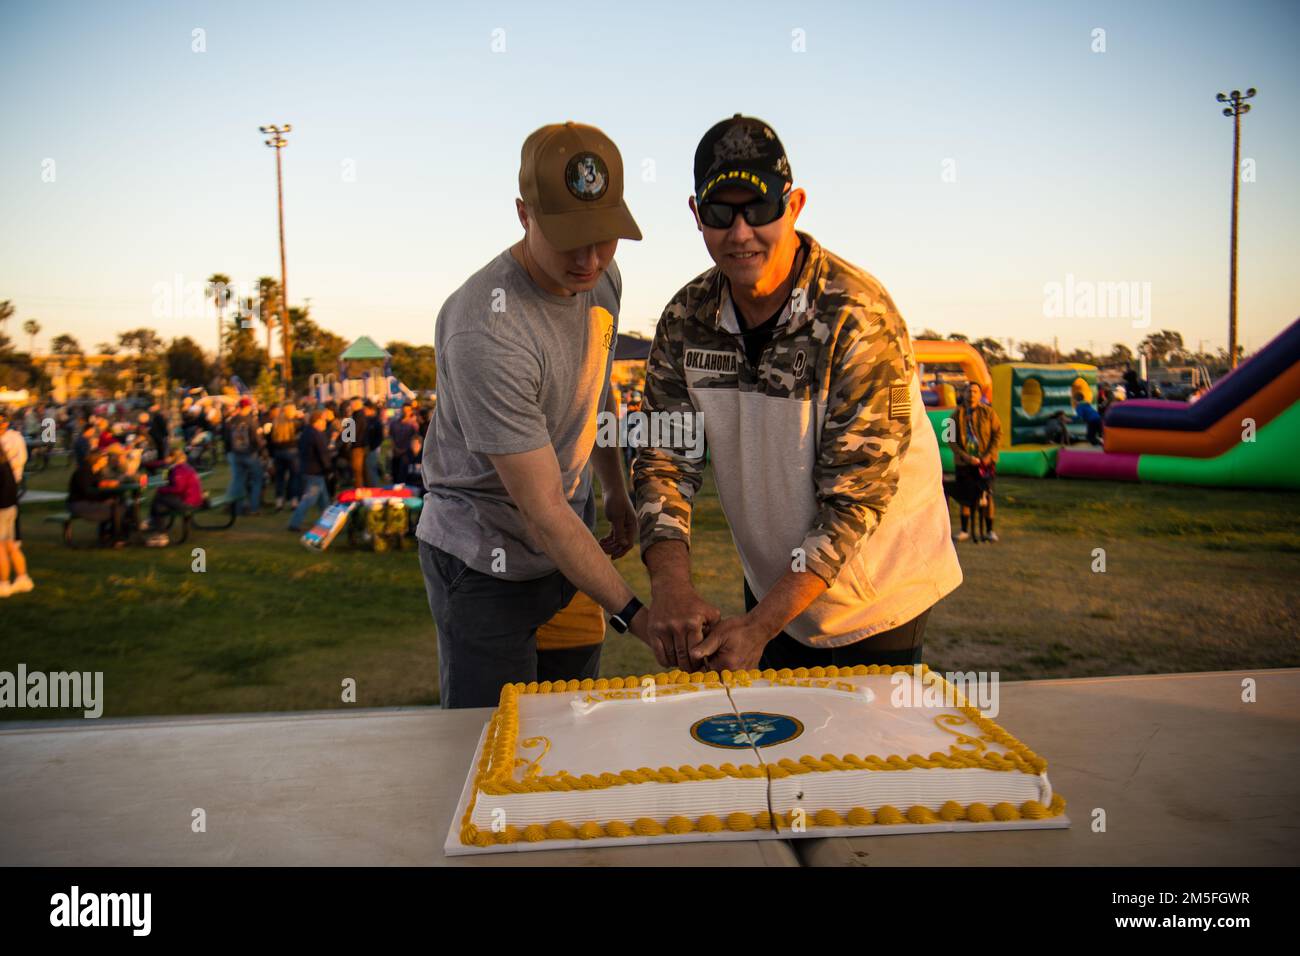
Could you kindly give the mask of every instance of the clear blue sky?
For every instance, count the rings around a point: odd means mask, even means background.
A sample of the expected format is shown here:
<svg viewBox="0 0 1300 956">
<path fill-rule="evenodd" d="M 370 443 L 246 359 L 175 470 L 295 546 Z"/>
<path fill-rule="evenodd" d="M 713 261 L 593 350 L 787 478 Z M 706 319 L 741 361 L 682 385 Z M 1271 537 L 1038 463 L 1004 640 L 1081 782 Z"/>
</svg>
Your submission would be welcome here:
<svg viewBox="0 0 1300 956">
<path fill-rule="evenodd" d="M 25 347 L 20 323 L 34 317 L 44 326 L 37 347 L 66 330 L 88 347 L 142 324 L 213 347 L 213 323 L 194 315 L 154 316 L 155 285 L 227 272 L 238 282 L 277 272 L 273 152 L 262 145 L 259 123 L 293 122 L 285 160 L 290 297 L 339 334 L 432 343 L 435 314 L 447 293 L 519 234 L 513 208 L 520 142 L 539 124 L 570 119 L 599 125 L 620 145 L 628 171 L 627 199 L 646 239 L 620 244 L 624 328 L 648 333 L 671 294 L 710 263 L 686 207 L 694 145 L 709 124 L 738 110 L 767 119 L 784 139 L 796 179 L 811 197 L 800 224 L 828 247 L 875 274 L 889 288 L 911 328 L 1100 347 L 1143 337 L 1128 318 L 1044 318 L 1044 284 L 1066 280 L 1151 282 L 1152 329 L 1177 328 L 1191 344 L 1225 345 L 1232 121 L 1220 115 L 1215 92 L 1255 85 L 1260 91 L 1246 120 L 1243 155 L 1256 160 L 1256 181 L 1242 186 L 1241 316 L 1243 342 L 1256 348 L 1300 313 L 1300 69 L 1300 4 L 1289 2 L 995 3 L 382 3 L 4 3 L 0 8 L 0 294 L 19 308 L 9 331 Z M 1094 28 L 1106 30 L 1106 53 L 1092 53 Z M 192 52 L 194 29 L 205 30 L 206 53 Z M 944 160 L 955 160 L 956 182 L 943 182 Z M 495 29 L 504 30 L 505 52 L 491 51 Z M 792 50 L 794 30 L 804 31 L 806 52 Z M 56 179 L 41 181 L 51 158 Z"/>
</svg>

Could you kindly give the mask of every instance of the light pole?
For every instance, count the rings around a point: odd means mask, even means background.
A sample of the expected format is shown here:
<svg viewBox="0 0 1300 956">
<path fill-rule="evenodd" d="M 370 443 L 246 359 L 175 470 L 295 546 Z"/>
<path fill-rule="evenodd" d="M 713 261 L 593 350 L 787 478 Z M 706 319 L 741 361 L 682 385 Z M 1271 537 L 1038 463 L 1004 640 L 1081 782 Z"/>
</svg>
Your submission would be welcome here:
<svg viewBox="0 0 1300 956">
<path fill-rule="evenodd" d="M 281 155 L 281 150 L 288 145 L 282 134 L 291 132 L 292 126 L 286 123 L 282 126 L 268 125 L 259 127 L 260 132 L 271 137 L 264 142 L 267 146 L 275 149 L 277 182 L 277 196 L 281 269 L 280 312 L 283 351 L 282 382 L 288 396 L 292 388 L 291 353 L 292 343 L 288 316 L 287 277 L 285 250 Z"/>
<path fill-rule="evenodd" d="M 1243 94 L 1238 90 L 1234 90 L 1229 94 L 1219 93 L 1216 98 L 1218 102 L 1231 104 L 1223 109 L 1223 115 L 1234 118 L 1234 130 L 1230 268 L 1230 303 L 1228 349 L 1230 370 L 1237 366 L 1237 248 L 1240 169 L 1240 117 L 1251 110 L 1251 105 L 1244 101 L 1256 96 L 1256 88 L 1250 88 Z"/>
</svg>

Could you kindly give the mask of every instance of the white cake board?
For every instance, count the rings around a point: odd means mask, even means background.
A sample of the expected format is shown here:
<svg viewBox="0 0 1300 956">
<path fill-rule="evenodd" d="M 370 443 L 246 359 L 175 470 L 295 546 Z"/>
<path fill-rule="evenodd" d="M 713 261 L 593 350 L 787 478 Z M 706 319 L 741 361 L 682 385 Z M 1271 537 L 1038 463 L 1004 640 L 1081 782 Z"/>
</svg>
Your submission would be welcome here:
<svg viewBox="0 0 1300 956">
<path fill-rule="evenodd" d="M 475 779 L 476 761 L 470 769 L 450 825 L 444 848 L 447 857 L 495 853 L 675 843 L 770 840 L 896 835 L 916 833 L 983 832 L 996 830 L 1063 829 L 1072 826 L 1066 814 L 1038 820 L 995 821 L 986 823 L 948 822 L 929 824 L 908 824 L 824 827 L 810 826 L 802 832 L 757 829 L 745 832 L 727 830 L 714 833 L 667 834 L 653 837 L 631 836 L 624 838 L 573 839 L 567 840 L 549 839 L 533 843 L 522 839 L 510 844 L 494 844 L 488 847 L 468 846 L 460 841 L 461 824 L 471 798 Z M 475 762 L 480 756 L 489 725 L 485 724 L 474 752 Z"/>
</svg>

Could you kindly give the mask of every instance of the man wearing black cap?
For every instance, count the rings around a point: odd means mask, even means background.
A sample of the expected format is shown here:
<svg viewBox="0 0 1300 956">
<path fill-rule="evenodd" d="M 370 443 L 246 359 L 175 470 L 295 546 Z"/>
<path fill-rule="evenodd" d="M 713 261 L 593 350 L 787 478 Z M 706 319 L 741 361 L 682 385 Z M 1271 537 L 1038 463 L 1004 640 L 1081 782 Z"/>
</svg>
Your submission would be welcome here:
<svg viewBox="0 0 1300 956">
<path fill-rule="evenodd" d="M 609 387 L 622 281 L 613 259 L 618 240 L 642 237 L 623 200 L 623 167 L 617 147 L 598 129 L 571 122 L 542 127 L 527 138 L 522 151 L 516 209 L 525 237 L 495 258 L 448 298 L 439 314 L 435 335 L 438 398 L 421 459 L 428 491 L 417 530 L 428 599 L 438 632 L 442 707 L 495 706 L 504 683 L 597 677 L 601 644 L 538 652 L 535 633 L 582 590 L 612 614 L 611 625 L 644 637 L 647 614 L 609 560 L 631 549 L 637 527 L 617 447 L 595 448 L 598 411 L 616 409 Z M 600 543 L 594 538 L 595 512 L 589 462 L 600 477 L 611 534 Z"/>
<path fill-rule="evenodd" d="M 795 187 L 783 145 L 766 122 L 737 114 L 708 130 L 695 155 L 695 192 L 689 204 L 715 266 L 684 287 L 664 309 L 649 356 L 643 410 L 700 414 L 721 502 L 743 563 L 747 614 L 711 625 L 716 610 L 701 600 L 691 584 L 689 556 L 691 500 L 701 483 L 705 457 L 691 458 L 675 448 L 641 448 L 633 465 L 642 554 L 651 576 L 650 634 L 684 667 L 742 668 L 911 663 L 919 660 L 928 609 L 962 581 L 950 535 L 937 440 L 924 411 L 916 362 L 904 322 L 881 283 L 794 229 L 808 196 Z"/>
</svg>

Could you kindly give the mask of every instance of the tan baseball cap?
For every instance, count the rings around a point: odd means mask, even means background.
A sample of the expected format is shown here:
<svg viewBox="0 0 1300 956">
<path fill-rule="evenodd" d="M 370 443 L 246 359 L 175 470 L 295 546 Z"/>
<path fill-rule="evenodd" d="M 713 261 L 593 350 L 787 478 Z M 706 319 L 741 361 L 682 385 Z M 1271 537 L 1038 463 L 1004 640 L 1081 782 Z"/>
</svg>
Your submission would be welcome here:
<svg viewBox="0 0 1300 956">
<path fill-rule="evenodd" d="M 570 121 L 563 124 L 551 124 L 534 131 L 522 146 L 519 185 L 521 197 L 532 211 L 544 237 L 557 249 L 566 250 L 620 238 L 640 240 L 642 235 L 623 199 L 623 166 L 620 153 L 612 141 L 598 128 Z"/>
</svg>

